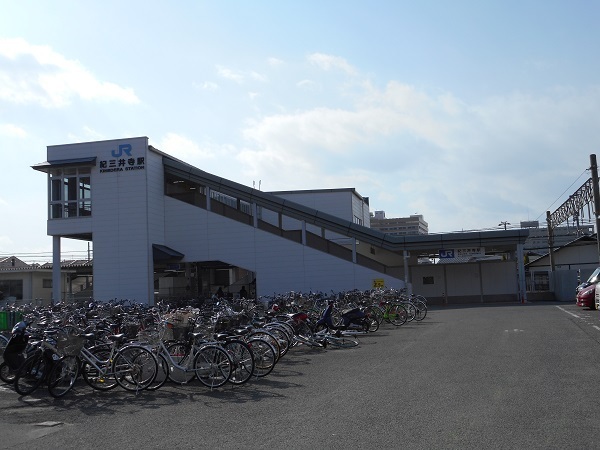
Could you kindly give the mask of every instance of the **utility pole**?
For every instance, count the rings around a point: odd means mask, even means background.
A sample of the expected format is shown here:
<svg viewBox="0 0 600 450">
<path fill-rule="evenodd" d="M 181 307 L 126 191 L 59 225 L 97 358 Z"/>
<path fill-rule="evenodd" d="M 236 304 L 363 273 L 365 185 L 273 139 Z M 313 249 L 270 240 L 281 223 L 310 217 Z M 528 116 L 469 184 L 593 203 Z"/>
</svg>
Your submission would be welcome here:
<svg viewBox="0 0 600 450">
<path fill-rule="evenodd" d="M 600 192 L 598 180 L 598 170 L 596 158 L 595 154 L 590 155 L 591 171 L 592 184 L 594 203 L 594 212 L 596 232 L 598 247 L 598 257 L 600 262 L 600 240 L 597 238 L 600 233 Z"/>
</svg>

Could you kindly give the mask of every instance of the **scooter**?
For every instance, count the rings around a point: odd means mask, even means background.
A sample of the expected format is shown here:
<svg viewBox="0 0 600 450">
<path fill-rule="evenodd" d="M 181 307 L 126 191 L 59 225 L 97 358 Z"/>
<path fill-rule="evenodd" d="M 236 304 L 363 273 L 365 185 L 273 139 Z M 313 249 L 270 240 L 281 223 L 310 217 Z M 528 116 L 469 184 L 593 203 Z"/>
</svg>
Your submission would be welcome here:
<svg viewBox="0 0 600 450">
<path fill-rule="evenodd" d="M 332 314 L 335 301 L 331 300 L 317 322 L 317 327 L 326 328 L 340 332 L 337 334 L 365 334 L 369 332 L 373 332 L 377 330 L 379 326 L 378 322 L 370 319 L 369 314 L 359 307 L 347 309 L 342 311 L 341 314 L 342 323 L 337 325 L 333 324 Z"/>
<path fill-rule="evenodd" d="M 0 366 L 0 379 L 6 383 L 11 383 L 13 382 L 17 372 L 25 360 L 26 356 L 26 351 L 29 340 L 29 335 L 27 332 L 27 328 L 30 324 L 30 322 L 23 320 L 15 325 L 11 332 L 11 337 L 4 350 L 3 356 L 4 360 Z"/>
</svg>

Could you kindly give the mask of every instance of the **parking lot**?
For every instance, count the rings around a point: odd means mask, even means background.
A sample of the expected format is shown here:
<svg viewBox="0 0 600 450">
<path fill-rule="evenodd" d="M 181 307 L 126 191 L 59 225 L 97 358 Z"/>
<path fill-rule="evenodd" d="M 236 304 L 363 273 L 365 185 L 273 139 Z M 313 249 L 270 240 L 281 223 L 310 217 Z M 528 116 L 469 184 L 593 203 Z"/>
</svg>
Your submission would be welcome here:
<svg viewBox="0 0 600 450">
<path fill-rule="evenodd" d="M 108 447 L 145 448 L 411 448 L 417 449 L 480 448 L 597 448 L 599 427 L 597 419 L 599 409 L 594 393 L 600 365 L 600 313 L 563 303 L 543 303 L 495 305 L 432 309 L 423 322 L 406 324 L 398 328 L 387 325 L 360 339 L 361 345 L 355 349 L 323 350 L 298 347 L 291 350 L 268 376 L 240 386 L 229 386 L 211 391 L 196 382 L 185 386 L 168 384 L 156 392 L 129 393 L 121 390 L 97 393 L 81 382 L 63 399 L 56 400 L 39 390 L 30 397 L 20 397 L 7 386 L 0 387 L 0 448 L 53 448 L 78 449 Z"/>
</svg>

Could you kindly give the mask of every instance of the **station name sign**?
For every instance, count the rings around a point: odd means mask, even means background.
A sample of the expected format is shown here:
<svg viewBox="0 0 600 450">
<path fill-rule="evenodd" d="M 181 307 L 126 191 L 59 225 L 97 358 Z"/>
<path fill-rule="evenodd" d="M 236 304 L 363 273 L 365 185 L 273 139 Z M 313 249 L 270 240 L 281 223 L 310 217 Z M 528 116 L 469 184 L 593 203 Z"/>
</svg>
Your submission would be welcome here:
<svg viewBox="0 0 600 450">
<path fill-rule="evenodd" d="M 99 169 L 100 173 L 125 172 L 137 171 L 145 169 L 145 156 L 136 156 L 132 154 L 132 148 L 130 144 L 122 144 L 118 146 L 118 149 L 111 150 L 112 159 L 100 160 L 99 163 Z"/>
<path fill-rule="evenodd" d="M 485 256 L 485 248 L 481 247 L 472 247 L 468 248 L 445 249 L 439 250 L 439 258 L 441 259 L 460 258 L 478 256 Z"/>
</svg>

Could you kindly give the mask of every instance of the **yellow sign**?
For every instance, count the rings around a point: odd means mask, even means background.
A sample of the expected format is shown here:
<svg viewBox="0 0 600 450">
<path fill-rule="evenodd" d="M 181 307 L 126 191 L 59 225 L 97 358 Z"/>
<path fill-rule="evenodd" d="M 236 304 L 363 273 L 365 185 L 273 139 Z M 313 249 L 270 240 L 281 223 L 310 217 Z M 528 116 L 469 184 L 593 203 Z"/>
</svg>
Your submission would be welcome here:
<svg viewBox="0 0 600 450">
<path fill-rule="evenodd" d="M 373 279 L 372 287 L 375 288 L 383 288 L 385 287 L 385 283 L 384 279 L 379 278 L 377 279 Z"/>
</svg>

